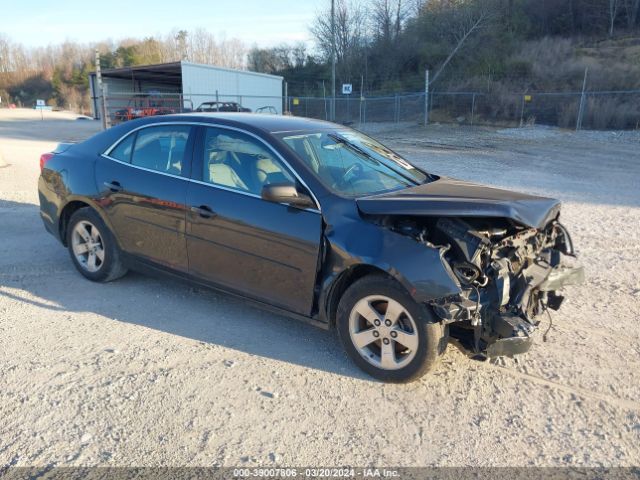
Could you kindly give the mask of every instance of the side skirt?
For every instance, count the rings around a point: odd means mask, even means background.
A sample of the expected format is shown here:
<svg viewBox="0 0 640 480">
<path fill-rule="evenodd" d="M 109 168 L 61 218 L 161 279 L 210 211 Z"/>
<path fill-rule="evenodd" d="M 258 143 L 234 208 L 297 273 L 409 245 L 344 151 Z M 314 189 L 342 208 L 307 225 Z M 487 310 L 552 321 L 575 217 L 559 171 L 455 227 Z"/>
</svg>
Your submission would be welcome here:
<svg viewBox="0 0 640 480">
<path fill-rule="evenodd" d="M 252 306 L 303 322 L 325 330 L 331 329 L 329 323 L 325 322 L 278 307 L 254 298 L 246 296 L 240 292 L 226 288 L 214 283 L 204 281 L 201 279 L 188 274 L 169 269 L 166 267 L 151 263 L 123 253 L 123 260 L 127 267 L 137 272 L 151 276 L 163 275 L 189 284 L 195 284 L 238 298 L 250 303 Z"/>
</svg>

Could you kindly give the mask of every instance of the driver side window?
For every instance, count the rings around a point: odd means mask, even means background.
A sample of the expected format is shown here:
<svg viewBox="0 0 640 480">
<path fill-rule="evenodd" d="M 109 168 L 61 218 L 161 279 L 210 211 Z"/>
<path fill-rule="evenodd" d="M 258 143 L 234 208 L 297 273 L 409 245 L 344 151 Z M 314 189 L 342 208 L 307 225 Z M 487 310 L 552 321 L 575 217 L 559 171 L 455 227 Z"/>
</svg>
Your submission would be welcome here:
<svg viewBox="0 0 640 480">
<path fill-rule="evenodd" d="M 203 163 L 202 178 L 205 182 L 220 186 L 254 194 L 259 196 L 264 185 L 275 183 L 288 182 L 294 183 L 294 179 L 281 162 L 264 144 L 248 135 L 231 130 L 207 127 L 204 134 Z"/>
</svg>

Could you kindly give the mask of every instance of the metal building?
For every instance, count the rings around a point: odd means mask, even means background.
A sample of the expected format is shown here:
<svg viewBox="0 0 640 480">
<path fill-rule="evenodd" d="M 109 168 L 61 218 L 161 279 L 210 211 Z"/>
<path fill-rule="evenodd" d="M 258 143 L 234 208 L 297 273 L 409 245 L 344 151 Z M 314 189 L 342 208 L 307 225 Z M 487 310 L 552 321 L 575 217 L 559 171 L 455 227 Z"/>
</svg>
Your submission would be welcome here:
<svg viewBox="0 0 640 480">
<path fill-rule="evenodd" d="M 157 104 L 162 104 L 167 112 L 190 111 L 207 102 L 234 102 L 253 111 L 262 107 L 273 107 L 280 115 L 283 110 L 283 78 L 279 76 L 181 61 L 171 63 L 129 67 L 102 70 L 101 74 L 103 87 L 106 93 L 103 100 L 103 94 L 98 85 L 95 72 L 90 73 L 89 78 L 93 117 L 99 119 L 105 103 L 107 110 L 111 115 L 140 98 L 152 96 Z"/>
</svg>

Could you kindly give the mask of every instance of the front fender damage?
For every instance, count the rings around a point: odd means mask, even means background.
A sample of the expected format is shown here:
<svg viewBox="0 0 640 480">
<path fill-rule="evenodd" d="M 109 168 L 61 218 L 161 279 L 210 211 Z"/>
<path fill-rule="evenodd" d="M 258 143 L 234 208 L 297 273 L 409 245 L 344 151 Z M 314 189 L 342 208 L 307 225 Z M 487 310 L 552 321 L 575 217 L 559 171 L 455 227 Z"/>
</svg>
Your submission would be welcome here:
<svg viewBox="0 0 640 480">
<path fill-rule="evenodd" d="M 328 321 L 332 316 L 330 310 L 331 297 L 342 276 L 348 275 L 350 270 L 363 266 L 367 266 L 386 273 L 401 283 L 417 302 L 425 303 L 461 294 L 460 285 L 444 257 L 446 247 L 424 244 L 406 236 L 374 224 L 354 223 L 352 227 L 343 224 L 339 230 L 326 226 L 325 237 L 327 241 L 326 257 L 323 263 L 322 284 L 319 303 L 322 307 L 320 313 L 322 321 Z"/>
<path fill-rule="evenodd" d="M 370 219 L 412 239 L 425 250 L 438 253 L 443 270 L 456 282 L 457 291 L 431 299 L 423 297 L 419 300 L 430 306 L 440 321 L 449 325 L 451 338 L 468 353 L 491 357 L 505 355 L 510 356 L 525 352 L 531 347 L 533 334 L 540 321 L 540 315 L 549 309 L 558 310 L 564 298 L 557 292 L 563 287 L 584 282 L 584 270 L 576 259 L 570 237 L 565 228 L 554 219 L 543 228 L 536 228 L 519 225 L 507 220 L 442 217 L 438 219 L 387 216 Z M 434 263 L 419 263 L 423 271 L 433 267 Z"/>
</svg>

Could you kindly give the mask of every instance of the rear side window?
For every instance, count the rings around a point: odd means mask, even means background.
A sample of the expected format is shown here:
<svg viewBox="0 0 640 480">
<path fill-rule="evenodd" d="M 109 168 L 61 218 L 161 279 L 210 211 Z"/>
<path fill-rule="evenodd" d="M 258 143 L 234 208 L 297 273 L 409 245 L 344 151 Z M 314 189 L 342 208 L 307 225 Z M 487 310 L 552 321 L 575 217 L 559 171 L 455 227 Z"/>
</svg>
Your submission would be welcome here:
<svg viewBox="0 0 640 480">
<path fill-rule="evenodd" d="M 115 159 L 125 162 L 129 163 L 131 159 L 131 153 L 134 142 L 135 136 L 135 133 L 128 136 L 124 139 L 110 152 L 109 156 Z"/>
<path fill-rule="evenodd" d="M 160 172 L 178 175 L 182 173 L 187 142 L 191 127 L 183 125 L 168 125 L 164 126 L 150 127 L 138 131 L 131 158 L 131 164 Z"/>
</svg>

